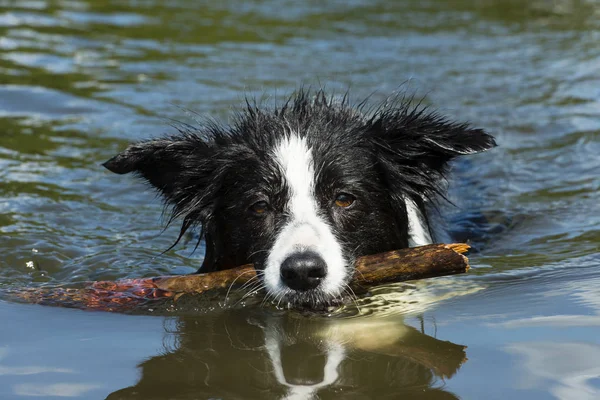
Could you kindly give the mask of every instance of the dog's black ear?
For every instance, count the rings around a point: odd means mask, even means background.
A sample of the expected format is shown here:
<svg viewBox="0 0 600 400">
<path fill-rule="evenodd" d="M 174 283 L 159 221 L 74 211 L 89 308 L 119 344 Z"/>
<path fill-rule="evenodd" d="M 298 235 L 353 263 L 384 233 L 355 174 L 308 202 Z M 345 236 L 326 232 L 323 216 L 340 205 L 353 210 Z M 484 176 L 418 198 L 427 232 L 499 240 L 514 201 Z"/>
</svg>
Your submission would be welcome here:
<svg viewBox="0 0 600 400">
<path fill-rule="evenodd" d="M 143 178 L 162 194 L 167 205 L 173 207 L 169 223 L 178 218 L 183 219 L 179 237 L 173 245 L 174 247 L 189 228 L 200 225 L 204 234 L 199 236 L 206 239 L 206 257 L 203 264 L 212 268 L 216 261 L 213 256 L 216 243 L 210 222 L 215 210 L 221 178 L 225 170 L 225 162 L 217 163 L 215 155 L 218 151 L 213 141 L 208 141 L 193 133 L 183 132 L 178 135 L 132 144 L 124 151 L 102 164 L 110 171 L 120 174 L 133 173 Z"/>
<path fill-rule="evenodd" d="M 107 161 L 102 165 L 109 170 L 118 174 L 134 173 L 144 178 L 154 187 L 163 194 L 168 201 L 177 204 L 184 200 L 180 197 L 192 192 L 196 189 L 201 189 L 214 168 L 212 167 L 210 146 L 200 138 L 192 135 L 182 135 L 147 141 L 130 145 L 126 150 Z"/>
<path fill-rule="evenodd" d="M 146 141 L 131 145 L 126 150 L 102 164 L 109 170 L 119 174 L 134 173 L 146 180 L 163 195 L 167 205 L 172 206 L 171 222 L 176 218 L 183 218 L 180 235 L 172 247 L 176 245 L 190 227 L 201 225 L 202 229 L 199 239 L 206 239 L 206 254 L 202 268 L 207 271 L 214 270 L 219 264 L 219 242 L 212 222 L 218 202 L 218 194 L 222 184 L 222 179 L 228 168 L 227 157 L 222 154 L 214 140 L 205 140 L 200 136 L 193 133 L 182 133 L 182 134 L 155 140 Z"/>
<path fill-rule="evenodd" d="M 414 108 L 404 105 L 398 109 L 382 109 L 369 122 L 374 138 L 379 149 L 385 152 L 399 163 L 411 167 L 420 168 L 425 171 L 442 174 L 449 161 L 458 156 L 478 153 L 496 146 L 494 138 L 481 129 L 474 128 L 466 123 L 455 123 L 440 115 L 425 108 Z"/>
<path fill-rule="evenodd" d="M 366 128 L 374 144 L 375 156 L 384 180 L 388 186 L 393 197 L 393 204 L 403 204 L 407 197 L 421 208 L 427 203 L 441 196 L 445 197 L 445 187 L 442 183 L 450 161 L 458 156 L 472 154 L 487 150 L 496 145 L 494 138 L 480 129 L 472 128 L 469 124 L 452 122 L 436 113 L 430 112 L 424 108 L 415 108 L 404 104 L 400 107 L 392 108 L 381 107 L 367 123 Z"/>
<path fill-rule="evenodd" d="M 162 194 L 166 204 L 172 207 L 172 211 L 169 223 L 178 218 L 184 219 L 178 242 L 188 228 L 198 225 L 202 225 L 204 232 L 208 236 L 210 228 L 208 224 L 214 213 L 218 197 L 218 192 L 221 186 L 221 179 L 226 169 L 226 162 L 215 162 L 217 150 L 213 142 L 203 140 L 200 136 L 191 133 L 182 134 L 155 140 L 146 141 L 131 145 L 125 150 L 103 164 L 109 170 L 119 174 L 134 173 L 147 181 Z"/>
</svg>

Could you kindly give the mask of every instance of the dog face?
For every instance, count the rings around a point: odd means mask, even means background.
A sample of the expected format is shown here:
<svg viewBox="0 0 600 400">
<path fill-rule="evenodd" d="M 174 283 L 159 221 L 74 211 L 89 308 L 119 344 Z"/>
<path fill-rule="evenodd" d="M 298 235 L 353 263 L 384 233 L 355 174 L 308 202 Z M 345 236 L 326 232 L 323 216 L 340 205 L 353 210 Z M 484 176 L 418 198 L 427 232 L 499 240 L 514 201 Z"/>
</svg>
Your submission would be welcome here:
<svg viewBox="0 0 600 400">
<path fill-rule="evenodd" d="M 330 304 L 343 293 L 353 274 L 353 265 L 356 257 L 430 242 L 431 238 L 427 209 L 443 192 L 443 179 L 448 162 L 456 156 L 485 150 L 495 145 L 493 138 L 482 131 L 463 124 L 456 124 L 420 108 L 411 108 L 408 101 L 398 99 L 381 105 L 368 115 L 349 106 L 346 100 L 336 103 L 322 92 L 313 95 L 301 91 L 281 107 L 273 110 L 264 110 L 250 104 L 231 126 L 223 127 L 210 122 L 199 128 L 182 128 L 178 135 L 135 144 L 104 164 L 108 169 L 117 173 L 135 172 L 160 191 L 173 209 L 173 218 L 183 218 L 181 235 L 192 226 L 201 225 L 207 254 L 200 272 L 224 269 L 253 262 L 270 297 L 283 304 L 316 306 Z"/>
</svg>

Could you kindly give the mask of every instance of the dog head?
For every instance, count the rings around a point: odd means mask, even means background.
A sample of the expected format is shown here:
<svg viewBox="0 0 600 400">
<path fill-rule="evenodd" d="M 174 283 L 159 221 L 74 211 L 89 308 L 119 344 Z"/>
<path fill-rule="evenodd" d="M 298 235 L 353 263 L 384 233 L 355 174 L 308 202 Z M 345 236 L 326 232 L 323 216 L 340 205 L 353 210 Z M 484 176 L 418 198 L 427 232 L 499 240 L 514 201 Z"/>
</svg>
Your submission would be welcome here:
<svg viewBox="0 0 600 400">
<path fill-rule="evenodd" d="M 353 264 L 356 257 L 429 242 L 432 238 L 426 207 L 444 192 L 444 176 L 449 162 L 457 156 L 476 153 L 494 147 L 494 139 L 483 131 L 464 124 L 454 123 L 421 107 L 412 107 L 409 101 L 402 98 L 387 102 L 368 112 L 351 107 L 346 99 L 335 101 L 320 91 L 314 94 L 302 90 L 279 108 L 265 109 L 249 103 L 229 127 L 210 122 L 199 128 L 182 127 L 177 135 L 134 144 L 104 164 L 111 171 L 121 174 L 133 172 L 146 180 L 161 193 L 172 208 L 172 216 L 183 220 L 181 235 L 191 227 L 201 226 L 206 246 L 206 255 L 201 271 L 206 272 L 254 262 L 268 295 L 284 304 L 314 306 L 331 303 L 343 293 L 354 271 Z"/>
</svg>

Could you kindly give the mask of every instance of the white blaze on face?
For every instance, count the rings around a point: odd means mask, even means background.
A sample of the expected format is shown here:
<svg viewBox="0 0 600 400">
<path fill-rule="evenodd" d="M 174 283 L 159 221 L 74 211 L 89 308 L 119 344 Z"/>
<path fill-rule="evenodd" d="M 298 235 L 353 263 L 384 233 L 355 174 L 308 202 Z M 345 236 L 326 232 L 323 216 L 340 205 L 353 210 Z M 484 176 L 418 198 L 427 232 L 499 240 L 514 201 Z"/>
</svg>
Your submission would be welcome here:
<svg viewBox="0 0 600 400">
<path fill-rule="evenodd" d="M 275 149 L 274 157 L 282 172 L 286 185 L 289 190 L 286 211 L 291 217 L 278 235 L 268 257 L 264 273 L 266 287 L 272 293 L 279 293 L 287 288 L 280 279 L 280 268 L 282 263 L 286 258 L 295 253 L 305 251 L 312 251 L 321 256 L 327 265 L 327 273 L 319 288 L 328 294 L 337 295 L 341 291 L 346 272 L 346 262 L 343 256 L 341 246 L 333 235 L 332 228 L 320 214 L 315 194 L 315 175 L 313 158 L 311 149 L 307 144 L 306 139 L 292 134 L 281 141 Z"/>
</svg>

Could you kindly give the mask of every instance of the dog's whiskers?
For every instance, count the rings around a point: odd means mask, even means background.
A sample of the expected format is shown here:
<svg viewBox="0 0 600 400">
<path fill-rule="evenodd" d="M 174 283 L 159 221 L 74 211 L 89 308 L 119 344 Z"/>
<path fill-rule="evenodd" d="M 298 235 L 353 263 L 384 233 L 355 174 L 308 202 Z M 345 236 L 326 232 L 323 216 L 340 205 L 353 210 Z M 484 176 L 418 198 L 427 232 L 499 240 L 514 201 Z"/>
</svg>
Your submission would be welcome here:
<svg viewBox="0 0 600 400">
<path fill-rule="evenodd" d="M 226 303 L 231 290 L 234 285 L 235 281 L 241 276 L 247 273 L 255 272 L 257 274 L 251 277 L 248 281 L 244 283 L 240 286 L 239 291 L 245 291 L 244 295 L 232 306 L 234 307 L 238 305 L 242 301 L 253 293 L 264 288 L 264 282 L 260 277 L 264 273 L 261 271 L 245 271 L 236 278 L 229 287 L 225 299 L 225 303 Z"/>
<path fill-rule="evenodd" d="M 344 286 L 343 291 L 348 294 L 348 295 L 358 310 L 359 313 L 363 313 L 359 305 L 358 298 L 358 297 L 349 284 L 345 283 Z"/>
<path fill-rule="evenodd" d="M 260 271 L 256 271 L 256 275 L 252 277 L 239 288 L 241 290 L 242 290 L 249 286 L 250 284 L 255 283 L 256 283 L 257 279 L 259 281 L 261 280 L 259 278 L 261 274 Z"/>
<path fill-rule="evenodd" d="M 256 278 L 258 277 L 252 277 L 252 278 L 248 280 L 248 281 L 238 288 L 238 291 L 243 291 L 257 284 L 260 281 Z"/>
<path fill-rule="evenodd" d="M 252 294 L 265 288 L 265 284 L 260 281 L 256 282 L 253 283 L 255 284 L 248 288 L 248 291 L 238 300 L 234 306 L 235 307 L 236 306 L 252 295 Z"/>
<path fill-rule="evenodd" d="M 278 297 L 279 297 L 279 300 L 277 301 L 276 308 L 279 308 L 281 301 L 284 299 L 287 292 L 286 290 L 282 291 L 281 291 Z M 277 300 L 277 297 L 274 299 Z"/>
<path fill-rule="evenodd" d="M 262 252 L 267 252 L 270 250 L 268 249 L 261 249 L 263 250 L 258 250 L 252 253 L 248 256 L 248 259 L 253 258 L 251 257 Z"/>
<path fill-rule="evenodd" d="M 253 270 L 249 270 L 243 272 L 236 277 L 229 286 L 227 292 L 225 296 L 225 304 L 226 304 L 231 290 L 237 280 L 244 275 L 249 274 L 247 273 L 252 273 L 255 271 Z M 256 278 L 254 277 L 252 277 L 249 281 L 251 281 Z"/>
<path fill-rule="evenodd" d="M 275 295 L 275 294 L 269 291 L 268 291 L 266 295 L 263 299 L 260 305 L 261 307 L 265 305 L 269 300 L 271 298 Z"/>
</svg>

